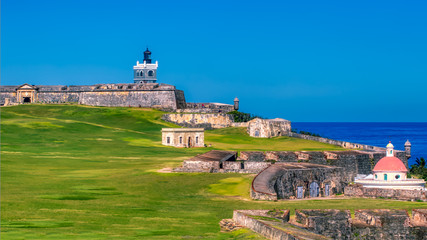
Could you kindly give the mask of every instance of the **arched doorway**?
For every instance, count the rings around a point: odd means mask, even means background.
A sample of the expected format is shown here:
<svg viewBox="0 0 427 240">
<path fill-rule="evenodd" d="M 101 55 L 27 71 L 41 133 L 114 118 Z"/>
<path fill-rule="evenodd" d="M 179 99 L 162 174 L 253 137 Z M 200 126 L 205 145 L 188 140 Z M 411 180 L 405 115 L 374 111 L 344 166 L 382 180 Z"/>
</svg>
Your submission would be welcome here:
<svg viewBox="0 0 427 240">
<path fill-rule="evenodd" d="M 312 182 L 310 185 L 310 197 L 318 197 L 319 195 L 319 186 L 316 182 Z"/>
<path fill-rule="evenodd" d="M 325 184 L 325 196 L 330 196 L 330 184 Z"/>
<path fill-rule="evenodd" d="M 24 97 L 23 99 L 23 103 L 31 103 L 31 97 Z"/>
<path fill-rule="evenodd" d="M 302 186 L 298 186 L 297 189 L 297 197 L 298 199 L 302 199 L 303 197 L 303 187 Z"/>
<path fill-rule="evenodd" d="M 192 147 L 191 141 L 191 137 L 189 137 L 188 140 L 188 146 L 189 148 Z"/>
</svg>

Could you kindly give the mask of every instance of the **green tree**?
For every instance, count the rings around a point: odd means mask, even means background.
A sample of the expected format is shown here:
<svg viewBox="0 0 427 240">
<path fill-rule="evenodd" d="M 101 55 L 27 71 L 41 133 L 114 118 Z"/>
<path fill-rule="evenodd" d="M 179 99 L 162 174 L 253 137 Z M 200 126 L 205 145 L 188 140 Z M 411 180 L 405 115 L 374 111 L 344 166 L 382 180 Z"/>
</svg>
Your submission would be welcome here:
<svg viewBox="0 0 427 240">
<path fill-rule="evenodd" d="M 413 175 L 417 175 L 417 176 L 426 180 L 427 180 L 427 174 L 426 161 L 422 156 L 421 158 L 417 158 L 414 165 L 411 165 L 410 169 L 410 173 Z"/>
</svg>

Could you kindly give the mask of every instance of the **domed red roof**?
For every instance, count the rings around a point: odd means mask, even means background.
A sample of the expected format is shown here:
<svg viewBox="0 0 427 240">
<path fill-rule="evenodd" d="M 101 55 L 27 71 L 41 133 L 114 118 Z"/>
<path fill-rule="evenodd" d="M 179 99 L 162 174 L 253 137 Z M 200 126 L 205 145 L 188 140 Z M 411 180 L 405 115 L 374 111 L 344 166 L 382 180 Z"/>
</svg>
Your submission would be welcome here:
<svg viewBox="0 0 427 240">
<path fill-rule="evenodd" d="M 399 158 L 392 156 L 394 157 L 385 157 L 379 160 L 377 164 L 375 166 L 373 170 L 374 171 L 403 171 L 407 172 L 408 171 L 404 164 L 403 163 Z"/>
</svg>

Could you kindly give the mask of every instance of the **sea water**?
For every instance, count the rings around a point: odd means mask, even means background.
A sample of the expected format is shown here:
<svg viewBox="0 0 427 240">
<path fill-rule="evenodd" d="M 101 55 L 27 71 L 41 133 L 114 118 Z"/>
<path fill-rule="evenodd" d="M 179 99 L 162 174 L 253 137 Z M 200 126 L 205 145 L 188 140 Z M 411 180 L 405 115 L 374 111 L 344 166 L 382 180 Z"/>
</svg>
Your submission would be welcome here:
<svg viewBox="0 0 427 240">
<path fill-rule="evenodd" d="M 373 123 L 361 122 L 292 122 L 292 130 L 304 131 L 318 134 L 322 137 L 356 143 L 371 145 L 381 147 L 385 147 L 391 140 L 396 150 L 404 150 L 404 144 L 408 139 L 412 145 L 411 154 L 412 156 L 409 160 L 409 165 L 414 164 L 416 158 L 424 157 L 427 160 L 427 122 L 404 122 L 400 123 L 392 122 L 383 123 L 377 122 Z"/>
</svg>

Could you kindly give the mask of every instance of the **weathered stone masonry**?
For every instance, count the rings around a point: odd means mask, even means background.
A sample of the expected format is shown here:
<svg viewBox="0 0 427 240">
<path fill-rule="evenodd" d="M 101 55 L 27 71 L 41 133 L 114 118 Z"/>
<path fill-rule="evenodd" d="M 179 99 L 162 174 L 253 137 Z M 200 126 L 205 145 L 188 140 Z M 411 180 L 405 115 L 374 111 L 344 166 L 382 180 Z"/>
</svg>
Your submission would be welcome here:
<svg viewBox="0 0 427 240">
<path fill-rule="evenodd" d="M 273 211 L 263 210 L 235 210 L 233 213 L 233 220 L 235 224 L 248 228 L 269 239 L 366 239 L 373 240 L 377 239 L 416 240 L 425 240 L 427 235 L 427 221 L 421 216 L 427 213 L 425 209 L 414 209 L 412 212 L 413 218 L 411 219 L 406 210 L 370 209 L 356 210 L 353 219 L 349 210 L 329 209 L 305 209 L 301 210 L 295 210 L 295 220 L 289 218 L 289 210 L 280 210 L 279 216 L 277 210 Z"/>
<path fill-rule="evenodd" d="M 26 84 L 19 86 L 1 86 L 0 91 L 0 104 L 4 105 L 8 97 L 10 104 L 31 103 L 60 103 L 73 102 L 81 104 L 96 106 L 114 106 L 151 107 L 172 110 L 183 108 L 186 106 L 185 97 L 183 91 L 177 89 L 172 85 L 152 83 L 146 83 L 144 84 L 102 84 L 87 86 L 37 86 Z"/>
</svg>

